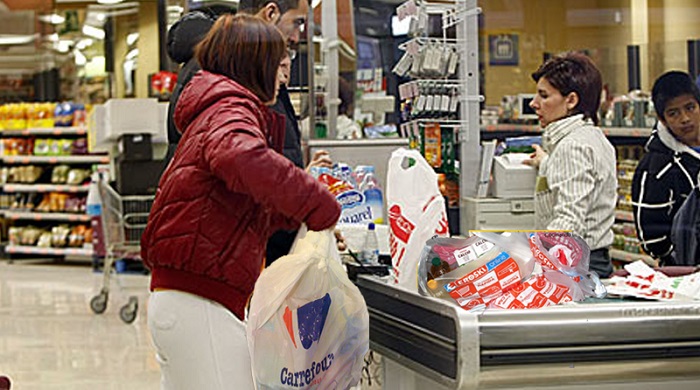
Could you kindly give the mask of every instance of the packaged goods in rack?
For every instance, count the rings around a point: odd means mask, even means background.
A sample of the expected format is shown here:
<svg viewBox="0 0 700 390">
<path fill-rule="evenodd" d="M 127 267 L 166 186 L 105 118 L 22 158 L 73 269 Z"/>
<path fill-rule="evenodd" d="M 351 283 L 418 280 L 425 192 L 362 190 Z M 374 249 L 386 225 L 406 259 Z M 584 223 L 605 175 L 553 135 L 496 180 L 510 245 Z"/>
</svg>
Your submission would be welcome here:
<svg viewBox="0 0 700 390">
<path fill-rule="evenodd" d="M 606 291 L 595 274 L 588 272 L 590 250 L 582 239 L 569 233 L 551 232 L 506 232 L 502 234 L 490 232 L 478 232 L 466 239 L 450 238 L 434 238 L 428 241 L 421 254 L 418 270 L 419 293 L 454 302 L 466 310 L 489 308 L 513 309 L 538 308 L 573 301 L 580 301 L 589 296 L 603 297 Z"/>
<path fill-rule="evenodd" d="M 86 109 L 83 104 L 68 102 L 61 103 L 16 103 L 0 105 L 0 130 L 20 130 L 36 128 L 71 127 L 82 126 L 86 126 Z"/>
<path fill-rule="evenodd" d="M 376 176 L 374 166 L 358 165 L 354 169 L 345 163 L 335 163 L 333 169 L 313 167 L 311 173 L 320 181 L 326 185 L 331 193 L 335 195 L 342 208 L 339 224 L 366 224 L 371 222 L 378 223 L 383 223 L 384 219 L 383 215 L 384 203 L 383 193 Z"/>
<path fill-rule="evenodd" d="M 434 3 L 410 0 L 396 8 L 399 20 L 410 18 L 409 41 L 400 46 L 404 53 L 392 71 L 399 76 L 413 79 L 399 85 L 400 111 L 400 134 L 410 139 L 410 146 L 420 151 L 434 168 L 441 172 L 456 174 L 456 147 L 458 140 L 457 134 L 464 124 L 459 115 L 460 103 L 463 99 L 464 81 L 456 78 L 461 61 L 460 42 L 453 38 L 454 32 L 449 16 L 458 13 L 459 2 L 451 3 Z M 429 15 L 442 15 L 442 29 L 439 35 L 429 29 Z"/>
<path fill-rule="evenodd" d="M 93 234 L 92 229 L 85 225 L 70 226 L 66 225 L 59 225 L 48 228 L 40 228 L 32 226 L 22 227 L 10 227 L 8 231 L 8 237 L 9 245 L 17 247 L 61 248 L 84 248 L 86 243 L 91 243 Z"/>
</svg>

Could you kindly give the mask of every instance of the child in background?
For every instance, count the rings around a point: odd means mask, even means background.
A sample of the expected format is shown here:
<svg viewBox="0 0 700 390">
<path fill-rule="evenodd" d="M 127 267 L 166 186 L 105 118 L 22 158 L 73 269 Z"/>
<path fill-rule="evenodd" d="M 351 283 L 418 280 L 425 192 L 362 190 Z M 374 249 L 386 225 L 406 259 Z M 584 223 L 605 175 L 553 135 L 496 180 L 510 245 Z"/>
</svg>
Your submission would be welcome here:
<svg viewBox="0 0 700 390">
<path fill-rule="evenodd" d="M 674 246 L 671 239 L 671 225 L 674 217 L 697 183 L 697 177 L 700 170 L 700 91 L 691 77 L 685 72 L 671 71 L 662 75 L 655 81 L 652 91 L 652 98 L 658 118 L 658 122 L 645 147 L 646 153 L 638 165 L 633 179 L 632 194 L 634 217 L 638 237 L 645 252 L 659 260 L 661 265 L 676 265 L 679 259 L 674 259 Z"/>
</svg>

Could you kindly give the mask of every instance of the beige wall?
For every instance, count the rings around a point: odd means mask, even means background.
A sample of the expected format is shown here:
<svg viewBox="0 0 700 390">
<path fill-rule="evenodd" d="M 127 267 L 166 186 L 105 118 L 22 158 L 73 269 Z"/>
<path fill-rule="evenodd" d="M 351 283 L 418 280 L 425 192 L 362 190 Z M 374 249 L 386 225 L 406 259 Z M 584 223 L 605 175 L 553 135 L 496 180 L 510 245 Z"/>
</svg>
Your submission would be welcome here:
<svg viewBox="0 0 700 390">
<path fill-rule="evenodd" d="M 632 44 L 640 45 L 642 88 L 649 91 L 655 78 L 665 71 L 672 69 L 687 70 L 687 58 L 686 43 L 687 39 L 700 39 L 700 2 L 696 0 L 482 0 L 479 5 L 483 8 L 484 26 L 481 39 L 484 58 L 485 92 L 487 105 L 498 105 L 502 95 L 533 92 L 535 86 L 529 75 L 541 64 L 544 52 L 555 53 L 570 50 L 588 50 L 601 71 L 604 81 L 615 94 L 626 93 L 628 89 L 626 46 Z M 501 33 L 519 34 L 520 66 L 489 66 L 488 35 Z"/>
<path fill-rule="evenodd" d="M 138 63 L 138 67 L 135 73 L 135 89 L 137 98 L 148 98 L 148 75 L 158 72 L 159 68 L 158 28 L 157 13 L 157 2 L 153 1 L 149 2 L 142 1 L 140 5 L 139 16 L 139 39 L 137 45 L 139 52 Z"/>
</svg>

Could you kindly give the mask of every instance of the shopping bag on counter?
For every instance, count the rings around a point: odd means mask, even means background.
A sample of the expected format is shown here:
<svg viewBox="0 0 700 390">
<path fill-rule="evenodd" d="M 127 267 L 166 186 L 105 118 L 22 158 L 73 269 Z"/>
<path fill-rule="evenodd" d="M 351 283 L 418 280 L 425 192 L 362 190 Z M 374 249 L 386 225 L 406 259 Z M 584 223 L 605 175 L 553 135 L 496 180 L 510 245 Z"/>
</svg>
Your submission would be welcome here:
<svg viewBox="0 0 700 390">
<path fill-rule="evenodd" d="M 390 249 L 393 266 L 393 275 L 394 283 L 413 291 L 418 291 L 417 270 L 421 252 L 427 241 L 435 236 L 449 236 L 449 231 L 444 200 L 439 190 L 437 174 L 418 151 L 401 148 L 393 152 L 388 165 L 386 197 L 390 228 Z"/>
<path fill-rule="evenodd" d="M 285 389 L 292 388 L 315 389 L 347 389 L 359 383 L 365 355 L 369 348 L 369 317 L 364 299 L 357 288 L 351 283 L 342 267 L 337 250 L 333 231 L 307 232 L 304 227 L 300 232 L 290 254 L 278 260 L 262 272 L 256 283 L 250 305 L 247 326 L 247 337 L 256 389 Z"/>
</svg>

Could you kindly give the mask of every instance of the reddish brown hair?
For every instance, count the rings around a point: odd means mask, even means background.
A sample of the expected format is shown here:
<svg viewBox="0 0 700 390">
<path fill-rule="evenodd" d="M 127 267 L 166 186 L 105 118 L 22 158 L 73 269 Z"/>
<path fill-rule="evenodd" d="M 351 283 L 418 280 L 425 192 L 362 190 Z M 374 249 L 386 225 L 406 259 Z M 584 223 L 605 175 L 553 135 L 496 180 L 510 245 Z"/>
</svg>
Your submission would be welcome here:
<svg viewBox="0 0 700 390">
<path fill-rule="evenodd" d="M 602 89 L 602 75 L 591 59 L 584 55 L 579 53 L 568 52 L 551 58 L 541 65 L 539 69 L 531 75 L 536 82 L 543 77 L 565 97 L 573 91 L 578 95 L 579 102 L 573 110 L 572 115 L 581 113 L 586 118 L 590 118 L 596 126 L 599 122 L 598 111 Z"/>
<path fill-rule="evenodd" d="M 284 37 L 276 27 L 269 25 L 259 18 L 248 15 L 224 15 L 218 18 L 211 30 L 197 46 L 195 50 L 195 55 L 202 69 L 214 73 L 220 74 L 228 77 L 250 90 L 264 102 L 268 102 L 274 99 L 277 87 L 276 82 L 276 77 L 280 63 L 286 52 L 286 45 Z"/>
</svg>

